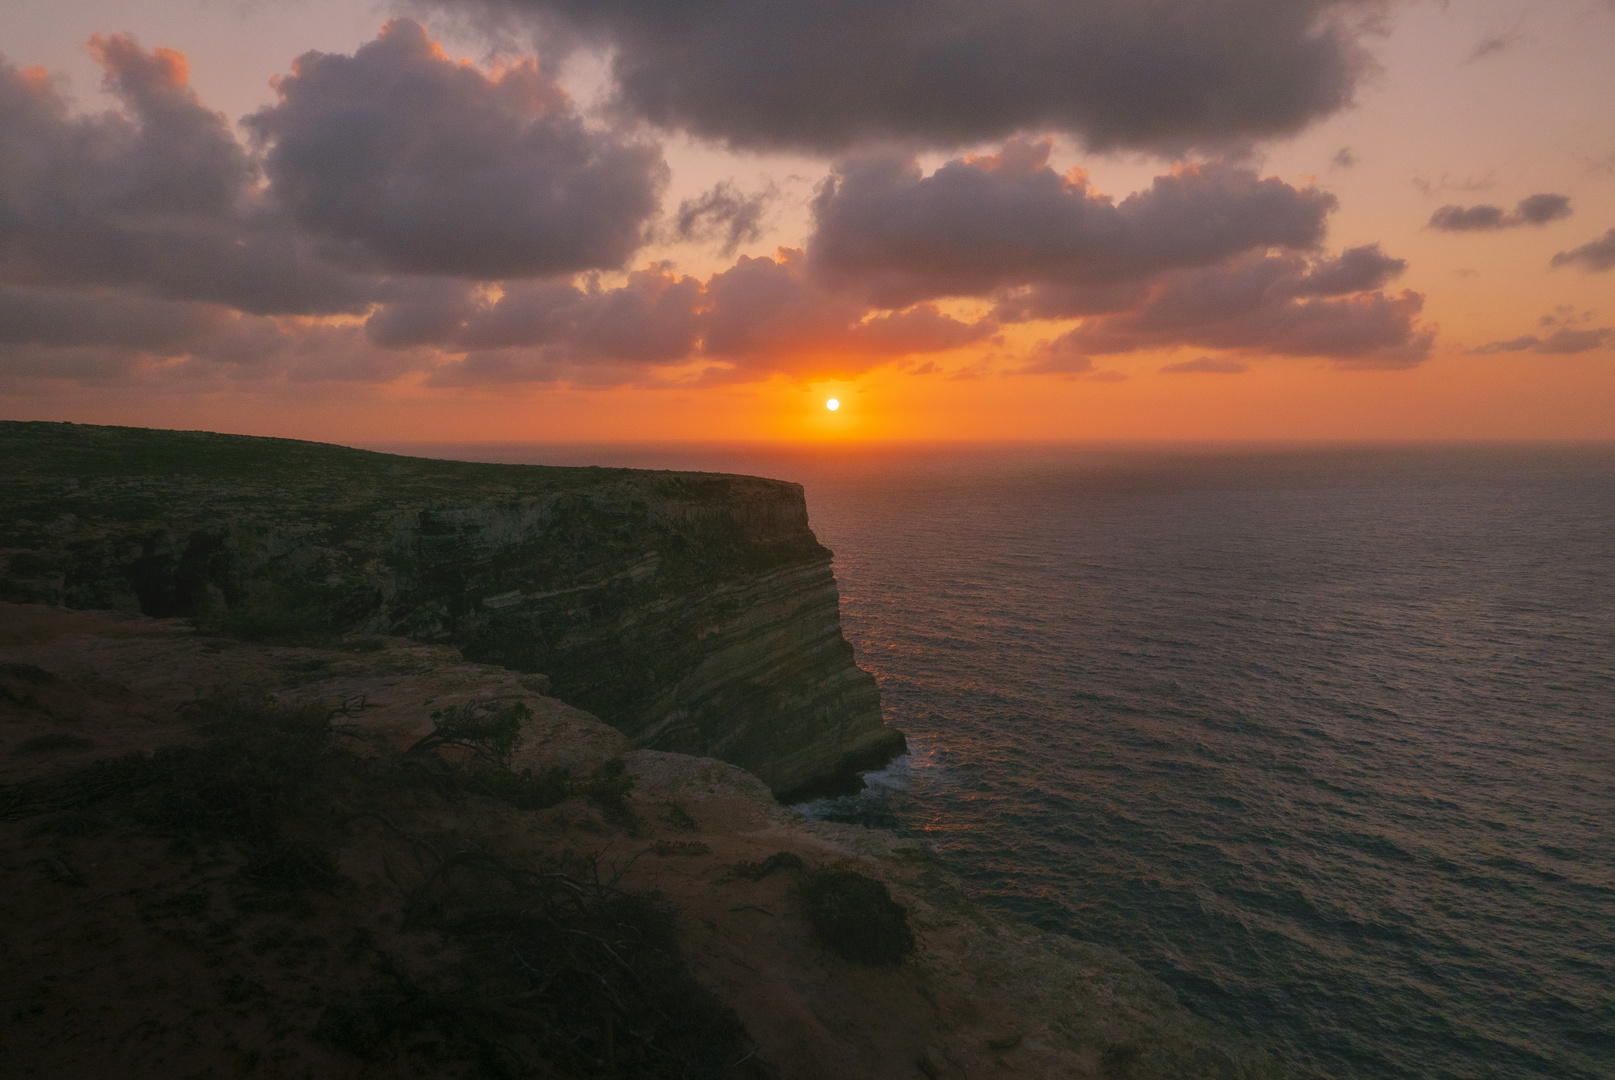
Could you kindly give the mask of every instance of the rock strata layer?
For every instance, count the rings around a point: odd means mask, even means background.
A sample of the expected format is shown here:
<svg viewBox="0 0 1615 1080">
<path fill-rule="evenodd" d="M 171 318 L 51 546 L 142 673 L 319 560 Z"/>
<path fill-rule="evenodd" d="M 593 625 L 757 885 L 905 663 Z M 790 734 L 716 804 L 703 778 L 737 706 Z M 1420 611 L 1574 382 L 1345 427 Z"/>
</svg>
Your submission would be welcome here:
<svg viewBox="0 0 1615 1080">
<path fill-rule="evenodd" d="M 743 767 L 785 798 L 846 784 L 903 750 L 903 735 L 882 722 L 878 689 L 841 633 L 831 554 L 811 533 L 801 486 L 775 480 L 712 474 L 481 464 L 415 459 L 292 440 L 62 424 L 2 423 L 0 438 L 0 600 L 193 618 L 203 629 L 261 641 L 310 642 L 353 633 L 388 634 L 458 647 L 467 659 L 550 677 L 556 696 L 609 722 L 641 747 L 714 757 Z"/>
</svg>

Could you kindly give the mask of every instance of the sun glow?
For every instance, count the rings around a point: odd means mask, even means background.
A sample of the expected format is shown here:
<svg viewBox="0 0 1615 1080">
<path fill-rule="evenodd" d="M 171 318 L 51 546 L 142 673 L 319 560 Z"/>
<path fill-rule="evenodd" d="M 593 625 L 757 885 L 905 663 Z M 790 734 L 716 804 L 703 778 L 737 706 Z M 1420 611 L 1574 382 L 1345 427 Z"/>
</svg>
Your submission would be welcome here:
<svg viewBox="0 0 1615 1080">
<path fill-rule="evenodd" d="M 830 411 L 837 411 L 840 407 L 840 403 L 838 399 L 834 398 L 829 398 L 826 403 L 826 408 Z"/>
</svg>

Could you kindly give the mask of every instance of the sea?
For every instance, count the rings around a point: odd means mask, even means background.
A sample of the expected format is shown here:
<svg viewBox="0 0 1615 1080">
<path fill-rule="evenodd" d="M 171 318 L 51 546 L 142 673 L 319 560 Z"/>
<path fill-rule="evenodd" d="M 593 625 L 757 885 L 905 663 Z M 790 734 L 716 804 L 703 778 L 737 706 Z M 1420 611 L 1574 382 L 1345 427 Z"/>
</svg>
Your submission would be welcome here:
<svg viewBox="0 0 1615 1080">
<path fill-rule="evenodd" d="M 1048 930 L 1119 949 L 1171 987 L 1185 1007 L 1266 1047 L 1300 1078 L 1615 1078 L 1615 445 L 1262 446 L 950 445 L 812 447 L 660 446 L 386 447 L 470 459 L 749 472 L 802 482 L 814 531 L 834 552 L 844 628 L 861 665 L 879 678 L 887 720 L 907 733 L 910 753 L 871 775 L 861 794 L 802 806 L 810 816 L 867 823 L 924 839 L 978 902 Z"/>
</svg>

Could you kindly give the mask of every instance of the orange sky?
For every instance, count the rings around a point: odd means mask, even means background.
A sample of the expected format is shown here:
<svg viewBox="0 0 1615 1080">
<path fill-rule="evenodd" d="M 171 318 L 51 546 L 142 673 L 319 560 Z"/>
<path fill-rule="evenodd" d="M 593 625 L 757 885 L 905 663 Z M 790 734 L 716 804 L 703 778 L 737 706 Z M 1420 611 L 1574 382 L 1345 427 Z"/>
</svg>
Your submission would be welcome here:
<svg viewBox="0 0 1615 1080">
<path fill-rule="evenodd" d="M 293 350 L 269 365 L 226 364 L 195 352 L 155 353 L 133 343 L 113 362 L 116 343 L 42 345 L 0 295 L 0 417 L 225 430 L 339 441 L 1010 439 L 1615 439 L 1615 272 L 1567 256 L 1615 227 L 1615 124 L 1607 62 L 1615 52 L 1615 6 L 1596 0 L 1547 6 L 1486 0 L 1390 5 L 1383 32 L 1362 37 L 1377 66 L 1362 76 L 1352 105 L 1225 160 L 1302 194 L 1319 190 L 1335 199 L 1322 244 L 1308 250 L 1315 271 L 1347 249 L 1374 244 L 1406 267 L 1377 290 L 1423 297 L 1409 333 L 1434 335 L 1426 352 L 1400 368 L 1258 344 L 1220 346 L 1187 337 L 1108 354 L 1089 350 L 1104 319 L 1084 316 L 986 324 L 996 296 L 929 294 L 907 313 L 920 321 L 953 318 L 941 331 L 903 331 L 919 350 L 844 353 L 884 307 L 830 328 L 792 359 L 717 351 L 709 323 L 702 352 L 670 360 L 568 361 L 540 376 L 483 378 L 452 343 L 388 351 L 340 337 L 368 315 L 227 314 L 232 327 L 276 323 Z M 15 4 L 0 12 L 0 51 L 13 66 L 42 65 L 71 96 L 74 117 L 124 107 L 98 88 L 100 71 L 83 44 L 95 33 L 132 32 L 141 50 L 170 45 L 185 54 L 198 101 L 234 120 L 277 101 L 268 81 L 310 47 L 348 56 L 374 39 L 387 10 L 368 2 L 237 7 L 187 0 L 105 3 Z M 656 263 L 704 290 L 711 310 L 719 277 L 743 261 L 813 244 L 813 194 L 840 152 L 732 150 L 673 131 L 651 132 L 668 175 L 639 250 L 597 276 L 599 290 L 624 288 L 627 268 Z M 1157 149 L 1085 150 L 1078 135 L 1045 128 L 1023 136 L 1052 139 L 1048 170 L 1084 169 L 1092 192 L 1120 201 L 1183 164 Z M 730 250 L 715 235 L 677 235 L 673 210 L 719 185 L 759 198 L 762 220 Z M 604 56 L 575 55 L 560 79 L 587 124 L 604 131 L 596 105 L 609 88 Z M 485 45 L 427 14 L 425 30 L 492 80 L 510 67 L 485 64 Z M 1453 232 L 1429 226 L 1437 208 L 1495 206 L 1505 214 L 1498 228 Z M 998 140 L 921 152 L 916 177 L 1006 145 Z M 1547 221 L 1518 223 L 1516 203 L 1544 192 L 1563 197 L 1567 209 Z M 1029 373 L 1069 333 L 1083 356 L 1067 372 Z M 37 290 L 38 273 L 23 267 L 0 285 Z M 1166 373 L 1163 366 L 1196 360 L 1233 370 Z M 76 299 L 110 298 L 105 284 L 82 285 Z M 500 363 L 528 363 L 529 354 L 506 349 Z M 510 283 L 475 300 L 487 310 Z M 1576 349 L 1548 347 L 1555 332 Z M 1150 288 L 1170 288 L 1172 270 Z"/>
</svg>

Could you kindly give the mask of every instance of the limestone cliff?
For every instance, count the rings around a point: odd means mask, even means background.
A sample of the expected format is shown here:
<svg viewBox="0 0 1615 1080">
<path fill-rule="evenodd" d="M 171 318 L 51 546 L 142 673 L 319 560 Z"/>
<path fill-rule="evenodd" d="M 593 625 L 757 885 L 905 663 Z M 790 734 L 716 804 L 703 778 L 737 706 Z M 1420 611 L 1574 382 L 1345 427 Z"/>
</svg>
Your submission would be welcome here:
<svg viewBox="0 0 1615 1080">
<path fill-rule="evenodd" d="M 549 676 L 557 696 L 606 720 L 643 747 L 716 757 L 752 771 L 781 797 L 835 785 L 901 751 L 902 735 L 882 723 L 875 680 L 857 667 L 841 629 L 830 553 L 812 536 L 801 486 L 751 477 L 612 469 L 493 465 L 414 459 L 291 440 L 61 424 L 0 423 L 0 599 L 195 618 L 206 629 L 259 641 L 315 641 L 352 633 L 391 634 L 458 647 L 468 659 Z"/>
</svg>

